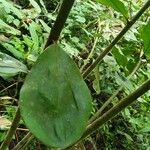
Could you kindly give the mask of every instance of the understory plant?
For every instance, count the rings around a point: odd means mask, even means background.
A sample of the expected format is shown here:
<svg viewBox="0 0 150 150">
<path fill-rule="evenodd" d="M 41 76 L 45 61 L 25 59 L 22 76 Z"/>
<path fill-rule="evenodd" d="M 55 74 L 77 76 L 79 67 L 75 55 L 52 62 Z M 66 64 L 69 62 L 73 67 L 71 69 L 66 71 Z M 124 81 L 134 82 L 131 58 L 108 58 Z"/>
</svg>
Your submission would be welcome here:
<svg viewBox="0 0 150 150">
<path fill-rule="evenodd" d="M 1 145 L 0 150 L 7 149 L 11 141 L 21 119 L 30 131 L 25 137 L 12 148 L 14 150 L 25 149 L 34 136 L 50 149 L 83 149 L 83 141 L 97 131 L 101 129 L 104 124 L 112 119 L 121 112 L 128 117 L 132 123 L 134 122 L 127 107 L 139 98 L 144 94 L 150 90 L 150 82 L 149 75 L 146 76 L 146 80 L 142 79 L 141 85 L 131 84 L 130 80 L 135 74 L 139 68 L 143 65 L 143 70 L 148 70 L 148 61 L 150 57 L 150 20 L 146 17 L 145 23 L 140 23 L 139 33 L 132 28 L 138 20 L 149 8 L 150 4 L 150 0 L 147 0 L 139 10 L 133 15 L 127 7 L 130 3 L 124 3 L 119 0 L 114 0 L 110 2 L 109 0 L 97 0 L 97 2 L 104 6 L 96 9 L 107 12 L 104 7 L 111 8 L 110 13 L 113 9 L 116 13 L 113 18 L 120 20 L 116 17 L 121 16 L 120 24 L 113 25 L 111 29 L 107 27 L 103 29 L 103 24 L 100 17 L 96 18 L 88 24 L 88 18 L 84 17 L 80 10 L 76 9 L 76 0 L 63 0 L 58 4 L 54 14 L 58 12 L 57 16 L 52 16 L 47 10 L 43 1 L 40 1 L 40 8 L 35 1 L 29 0 L 34 8 L 30 15 L 26 16 L 27 9 L 23 13 L 16 7 L 6 1 L 0 0 L 3 5 L 9 7 L 8 11 L 2 7 L 4 13 L 0 16 L 0 24 L 3 32 L 20 36 L 24 32 L 29 31 L 31 36 L 24 34 L 22 37 L 25 44 L 20 44 L 22 39 L 12 37 L 13 40 L 8 42 L 7 36 L 2 39 L 6 42 L 1 42 L 2 47 L 21 60 L 19 61 L 8 54 L 0 51 L 0 75 L 5 79 L 22 71 L 22 77 L 27 74 L 20 91 L 19 97 L 18 106 L 14 119 Z M 99 83 L 100 75 L 99 70 L 106 72 L 106 68 L 110 65 L 116 77 L 114 78 L 108 75 L 103 76 L 104 80 L 110 79 L 115 84 L 116 82 L 119 86 L 112 85 L 104 87 L 103 82 Z M 94 95 L 91 94 L 93 89 L 98 94 L 102 93 L 102 86 L 110 97 L 99 107 L 95 107 Z M 86 45 L 76 37 L 68 37 L 82 29 L 83 34 L 89 35 L 82 41 L 93 40 L 93 46 Z M 12 18 L 10 22 L 21 30 L 6 24 L 7 18 L 10 17 L 9 12 L 16 12 L 17 17 L 24 21 L 21 22 Z M 85 29 L 92 24 L 95 24 L 94 36 Z M 95 3 L 87 1 L 86 3 L 91 10 Z M 84 49 L 86 58 L 83 62 L 78 60 L 84 56 L 81 50 Z M 101 46 L 102 50 L 97 49 L 99 43 L 107 45 L 105 49 Z M 118 130 L 116 131 L 132 140 L 128 134 Z M 135 47 L 134 42 L 130 43 L 130 35 L 138 43 Z M 123 96 L 117 97 L 120 92 L 122 92 L 123 88 L 127 89 Z M 84 24 L 80 29 L 76 26 L 77 22 Z M 44 22 L 46 19 L 50 20 L 52 27 Z M 102 33 L 106 38 L 103 42 L 100 38 Z M 116 90 L 112 95 L 111 86 L 115 87 Z M 44 37 L 40 25 L 42 25 L 45 31 Z M 108 26 L 111 24 L 111 20 L 106 20 Z M 66 42 L 68 39 L 72 42 L 71 46 Z M 93 80 L 92 89 L 89 82 L 89 80 Z M 113 69 L 117 64 L 121 68 L 117 69 Z M 127 47 L 124 51 L 122 49 L 126 43 Z M 138 81 L 140 77 L 136 76 L 134 80 Z M 80 51 L 74 49 L 76 44 Z M 137 49 L 133 53 L 132 49 L 133 47 Z M 84 3 L 80 6 L 83 10 Z M 74 58 L 69 57 L 74 53 Z M 116 35 L 115 30 L 120 31 Z M 26 52 L 26 46 L 30 47 Z M 126 42 L 120 43 L 121 39 Z M 28 27 L 27 22 L 31 22 Z M 16 51 L 16 46 L 20 50 Z M 45 14 L 40 16 L 41 12 Z M 137 34 L 138 40 L 136 38 L 135 34 Z M 35 21 L 31 20 L 36 17 Z M 104 32 L 101 33 L 102 27 Z M 118 97 L 119 101 L 114 98 Z M 107 64 L 101 66 L 105 62 Z M 74 24 L 73 27 L 69 24 Z M 76 64 L 76 59 L 79 62 Z M 91 48 L 87 51 L 88 47 Z M 72 13 L 70 13 L 73 7 Z M 79 17 L 78 13 L 81 13 Z M 72 17 L 69 17 L 69 13 Z M 73 22 L 75 18 L 76 22 Z"/>
</svg>

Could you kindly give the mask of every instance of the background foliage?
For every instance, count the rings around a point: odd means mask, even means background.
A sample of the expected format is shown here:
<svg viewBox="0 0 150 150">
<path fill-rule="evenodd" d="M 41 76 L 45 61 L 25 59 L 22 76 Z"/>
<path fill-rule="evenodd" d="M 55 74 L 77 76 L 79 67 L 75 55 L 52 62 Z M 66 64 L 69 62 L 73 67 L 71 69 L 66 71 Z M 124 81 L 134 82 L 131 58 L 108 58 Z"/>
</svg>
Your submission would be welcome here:
<svg viewBox="0 0 150 150">
<path fill-rule="evenodd" d="M 54 0 L 48 1 L 40 0 L 36 1 L 32 0 L 16 1 L 10 1 L 0 0 L 0 85 L 0 141 L 2 142 L 7 130 L 11 123 L 12 117 L 16 108 L 17 103 L 18 93 L 24 79 L 26 73 L 31 67 L 42 52 L 46 40 L 57 15 L 59 9 L 61 5 L 61 1 L 59 2 Z M 125 25 L 127 21 L 126 18 L 128 16 L 132 17 L 140 8 L 144 4 L 145 0 L 122 1 L 128 10 L 129 14 L 126 13 L 126 8 L 121 14 L 115 9 L 108 7 L 110 4 L 102 5 L 100 0 L 97 0 L 101 3 L 89 0 L 77 0 L 71 12 L 61 36 L 60 41 L 61 45 L 74 60 L 83 71 L 112 40 L 121 30 Z M 115 105 L 119 100 L 132 91 L 139 85 L 148 78 L 150 78 L 150 56 L 149 49 L 144 50 L 143 39 L 147 36 L 143 33 L 150 31 L 146 25 L 149 20 L 150 13 L 148 10 L 116 46 L 111 53 L 105 57 L 103 61 L 91 74 L 86 81 L 91 91 L 94 100 L 93 105 L 93 113 L 110 97 L 115 90 L 123 84 L 123 88 L 119 93 L 110 106 Z M 85 141 L 85 145 L 86 149 L 109 149 L 113 150 L 118 149 L 131 149 L 150 150 L 150 92 L 138 99 L 138 103 L 134 104 L 126 109 L 119 115 L 103 126 L 100 130 Z M 21 121 L 20 128 L 18 130 L 11 146 L 18 142 L 16 141 L 22 138 L 26 132 L 26 128 Z M 139 62 L 141 62 L 140 67 L 130 80 L 127 77 Z M 29 149 L 34 149 L 39 146 L 44 147 L 42 144 L 35 140 L 29 145 Z M 103 114 L 109 107 L 102 112 Z"/>
</svg>

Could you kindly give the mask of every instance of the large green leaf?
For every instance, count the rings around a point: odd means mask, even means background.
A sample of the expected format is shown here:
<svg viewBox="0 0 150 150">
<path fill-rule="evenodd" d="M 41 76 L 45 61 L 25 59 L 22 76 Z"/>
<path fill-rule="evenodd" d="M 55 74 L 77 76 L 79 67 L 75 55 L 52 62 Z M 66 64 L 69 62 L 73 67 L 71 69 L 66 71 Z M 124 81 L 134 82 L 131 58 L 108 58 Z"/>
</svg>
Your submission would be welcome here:
<svg viewBox="0 0 150 150">
<path fill-rule="evenodd" d="M 16 73 L 22 72 L 27 73 L 27 68 L 24 64 L 12 57 L 8 55 L 1 52 L 0 53 L 0 76 L 4 77 L 8 77 L 18 74 Z"/>
<path fill-rule="evenodd" d="M 51 147 L 58 148 L 64 148 L 72 144 L 80 138 L 85 130 L 91 110 L 91 98 L 90 93 L 85 83 L 80 74 L 79 70 L 73 61 L 58 45 L 55 44 L 47 48 L 47 49 L 38 59 L 36 63 L 31 70 L 25 81 L 20 94 L 20 106 L 21 114 L 25 123 L 34 135 L 46 145 Z"/>
<path fill-rule="evenodd" d="M 146 56 L 150 58 L 150 20 L 147 25 L 144 26 L 142 31 L 141 36 L 143 40 L 144 44 L 144 52 Z"/>
<path fill-rule="evenodd" d="M 128 18 L 128 12 L 124 4 L 119 0 L 98 0 L 96 1 L 106 6 L 111 7 L 115 10 L 119 12 L 126 18 Z"/>
</svg>

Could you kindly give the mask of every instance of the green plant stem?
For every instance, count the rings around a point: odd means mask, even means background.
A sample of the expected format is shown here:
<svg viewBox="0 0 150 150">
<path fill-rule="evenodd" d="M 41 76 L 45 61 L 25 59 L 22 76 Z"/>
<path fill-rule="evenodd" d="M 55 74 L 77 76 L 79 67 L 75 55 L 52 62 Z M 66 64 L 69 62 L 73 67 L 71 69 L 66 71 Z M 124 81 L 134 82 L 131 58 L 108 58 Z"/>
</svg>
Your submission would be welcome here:
<svg viewBox="0 0 150 150">
<path fill-rule="evenodd" d="M 87 128 L 84 134 L 81 139 L 85 138 L 86 137 L 95 131 L 100 127 L 106 122 L 117 115 L 117 114 L 132 103 L 138 98 L 148 91 L 149 89 L 150 91 L 150 79 L 148 80 L 141 86 L 136 90 L 128 96 L 120 101 L 120 102 L 105 113 L 99 118 L 90 124 Z"/>
<path fill-rule="evenodd" d="M 82 71 L 89 61 L 91 57 L 92 59 L 93 54 L 95 50 L 95 48 L 97 44 L 99 38 L 97 35 L 94 39 L 94 41 L 92 49 L 84 63 L 85 64 L 81 67 L 80 71 L 81 69 L 81 73 Z M 99 18 L 98 21 L 98 26 L 96 34 L 98 34 L 100 32 L 101 26 Z"/>
<path fill-rule="evenodd" d="M 24 144 L 22 148 L 18 149 L 19 150 L 25 150 L 32 140 L 33 140 L 34 136 L 30 136 L 26 143 Z"/>
<path fill-rule="evenodd" d="M 86 130 L 83 135 L 77 142 L 70 146 L 65 149 L 66 150 L 68 150 L 76 144 L 78 143 L 94 132 L 98 129 L 105 123 L 114 117 L 125 108 L 135 101 L 136 99 L 140 97 L 149 90 L 150 90 L 150 79 L 149 79 L 136 90 L 125 98 L 123 99 L 116 105 L 109 110 L 100 117 L 94 121 L 89 125 L 87 126 Z"/>
<path fill-rule="evenodd" d="M 0 150 L 6 150 L 10 143 L 15 132 L 17 128 L 21 118 L 20 113 L 20 111 L 18 107 L 14 118 L 11 126 L 7 134 L 5 139 L 1 145 Z"/>
<path fill-rule="evenodd" d="M 57 42 L 60 36 L 60 34 L 62 30 L 67 19 L 72 7 L 73 7 L 73 5 L 75 1 L 76 0 L 63 0 L 62 4 L 57 17 L 55 22 L 51 30 L 50 34 L 46 43 L 45 48 L 46 49 L 47 47 L 55 42 Z"/>
<path fill-rule="evenodd" d="M 32 140 L 34 137 L 30 132 L 15 146 L 12 150 L 20 150 L 27 142 L 28 141 Z"/>
<path fill-rule="evenodd" d="M 139 11 L 127 24 L 123 29 L 118 35 L 109 45 L 100 55 L 99 57 L 98 55 L 98 58 L 85 70 L 82 75 L 83 75 L 83 78 L 86 78 L 92 71 L 97 65 L 98 64 L 102 61 L 102 60 L 112 49 L 124 35 L 132 26 L 141 16 L 149 7 L 150 5 L 150 0 L 148 0 L 145 4 Z"/>
<path fill-rule="evenodd" d="M 60 9 L 62 4 L 63 0 L 60 0 L 55 9 L 53 13 L 59 12 Z"/>
<path fill-rule="evenodd" d="M 111 102 L 117 95 L 124 87 L 122 86 L 120 86 L 113 94 L 102 106 L 94 115 L 89 121 L 89 123 L 92 123 L 95 119 L 96 121 L 96 118 L 100 116 L 102 112 Z M 136 72 L 139 68 L 141 64 L 141 57 L 139 61 L 140 62 L 138 62 L 131 73 L 128 77 L 129 80 Z"/>
</svg>

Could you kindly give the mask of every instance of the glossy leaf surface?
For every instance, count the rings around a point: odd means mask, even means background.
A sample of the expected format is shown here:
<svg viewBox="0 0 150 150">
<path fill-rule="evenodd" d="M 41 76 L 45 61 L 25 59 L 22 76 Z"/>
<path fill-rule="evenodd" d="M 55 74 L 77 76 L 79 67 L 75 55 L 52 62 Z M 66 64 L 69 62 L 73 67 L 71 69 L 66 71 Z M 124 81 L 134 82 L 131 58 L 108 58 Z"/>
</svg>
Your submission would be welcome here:
<svg viewBox="0 0 150 150">
<path fill-rule="evenodd" d="M 91 112 L 91 98 L 90 93 L 85 83 L 80 74 L 79 70 L 71 58 L 57 45 L 53 45 L 48 47 L 46 51 L 39 57 L 36 63 L 27 77 L 21 91 L 20 96 L 20 104 L 21 114 L 27 126 L 35 136 L 45 144 L 51 147 L 60 148 L 64 148 L 77 141 L 82 135 L 85 130 L 87 123 L 89 117 Z"/>
</svg>

